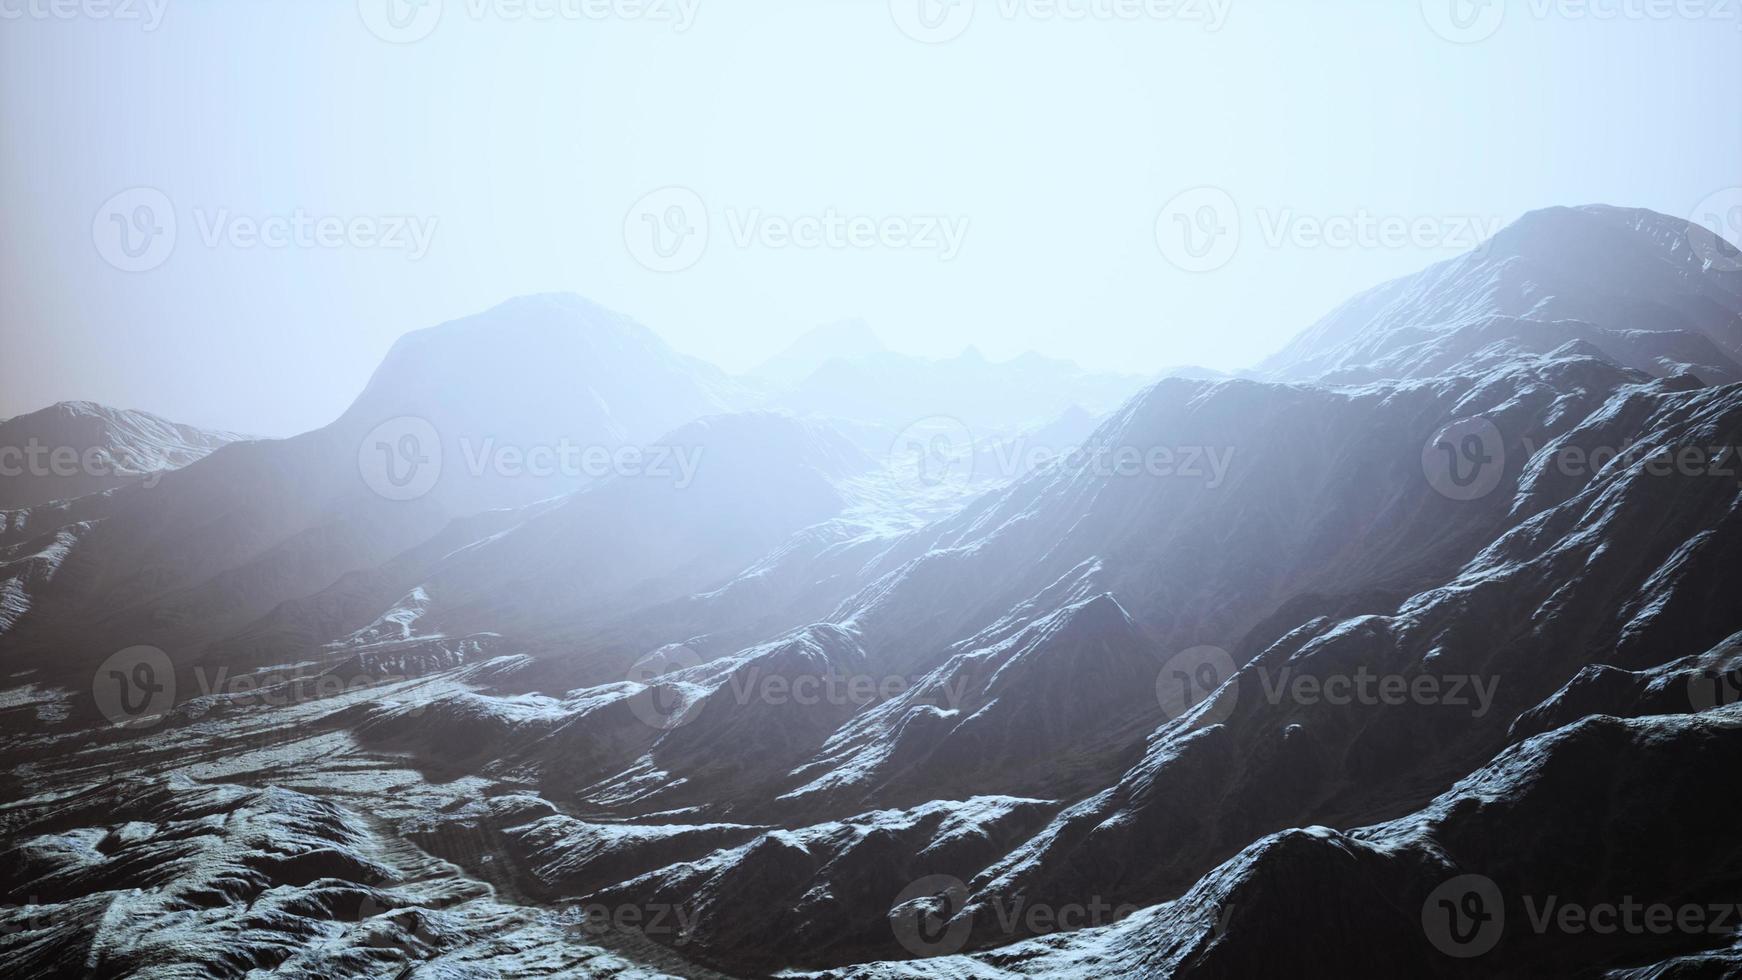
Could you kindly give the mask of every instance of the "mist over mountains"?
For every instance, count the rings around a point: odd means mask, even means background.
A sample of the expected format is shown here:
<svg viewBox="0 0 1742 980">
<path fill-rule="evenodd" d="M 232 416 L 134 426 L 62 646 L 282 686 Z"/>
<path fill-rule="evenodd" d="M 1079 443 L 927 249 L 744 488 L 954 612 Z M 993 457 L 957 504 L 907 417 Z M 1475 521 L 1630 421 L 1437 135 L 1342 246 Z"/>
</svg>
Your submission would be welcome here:
<svg viewBox="0 0 1742 980">
<path fill-rule="evenodd" d="M 1742 252 L 1695 247 L 1688 223 L 1640 209 L 1591 206 L 1533 211 L 1474 251 L 1351 298 L 1250 371 L 1113 375 L 1042 357 L 920 359 L 887 350 L 864 322 L 829 324 L 742 377 L 676 353 L 634 320 L 571 294 L 532 295 L 403 337 L 339 419 L 291 439 L 257 440 L 77 402 L 0 423 L 21 470 L 0 475 L 0 746 L 8 764 L 0 833 L 0 956 L 16 976 L 406 976 L 1237 977 L 1279 975 L 1691 977 L 1742 973 L 1742 846 L 1730 825 L 1729 774 L 1742 759 L 1742 572 Z"/>
</svg>

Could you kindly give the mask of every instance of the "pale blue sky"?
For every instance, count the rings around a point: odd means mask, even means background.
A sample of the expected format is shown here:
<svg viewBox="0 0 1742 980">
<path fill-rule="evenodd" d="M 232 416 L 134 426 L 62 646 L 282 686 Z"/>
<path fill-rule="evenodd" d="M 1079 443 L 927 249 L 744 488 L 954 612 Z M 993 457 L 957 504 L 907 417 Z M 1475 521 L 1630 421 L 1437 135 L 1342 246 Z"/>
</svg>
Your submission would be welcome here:
<svg viewBox="0 0 1742 980">
<path fill-rule="evenodd" d="M 1229 368 L 1253 363 L 1348 294 L 1455 252 L 1466 234 L 1540 206 L 1598 201 L 1689 215 L 1713 193 L 1742 185 L 1742 27 L 1724 6 L 1696 19 L 1642 19 L 1633 0 L 1598 0 L 1609 19 L 1539 0 L 1507 4 L 1498 26 L 1475 19 L 1471 43 L 1447 41 L 1440 1 L 1217 0 L 1218 30 L 1195 18 L 1210 0 L 1172 16 L 1106 17 L 1109 0 L 1080 20 L 1049 16 L 1047 5 L 979 0 L 960 35 L 928 45 L 903 34 L 887 0 L 660 0 L 656 12 L 694 17 L 685 30 L 653 16 L 533 19 L 515 12 L 556 0 L 445 0 L 427 37 L 398 45 L 376 37 L 377 0 L 135 0 L 140 19 L 31 17 L 47 0 L 0 0 L 0 201 L 7 219 L 0 276 L 0 417 L 77 397 L 155 411 L 180 420 L 281 436 L 327 422 L 352 398 L 396 335 L 527 293 L 570 289 L 637 317 L 680 349 L 741 370 L 820 323 L 860 315 L 895 349 L 945 356 L 973 343 L 994 359 L 1033 349 L 1096 367 L 1145 372 L 1184 362 Z M 1157 216 L 1182 191 L 1208 185 L 1236 207 L 1240 247 L 1203 272 L 1157 244 Z M 654 272 L 626 239 L 649 227 L 633 209 L 648 192 L 672 185 L 694 192 L 710 223 L 706 250 L 680 271 Z M 149 271 L 121 271 L 104 260 L 105 202 L 133 187 L 156 188 L 175 211 L 174 249 Z M 360 247 L 348 231 L 333 245 L 250 245 L 248 223 L 298 215 L 333 219 L 414 248 Z M 1362 213 L 1436 229 L 1423 244 L 1314 245 L 1312 231 Z M 892 230 L 843 247 L 796 248 L 780 239 L 785 225 L 828 216 Z M 934 218 L 960 233 L 948 257 Z M 434 227 L 419 257 L 410 230 Z M 604 0 L 567 0 L 575 14 Z"/>
</svg>

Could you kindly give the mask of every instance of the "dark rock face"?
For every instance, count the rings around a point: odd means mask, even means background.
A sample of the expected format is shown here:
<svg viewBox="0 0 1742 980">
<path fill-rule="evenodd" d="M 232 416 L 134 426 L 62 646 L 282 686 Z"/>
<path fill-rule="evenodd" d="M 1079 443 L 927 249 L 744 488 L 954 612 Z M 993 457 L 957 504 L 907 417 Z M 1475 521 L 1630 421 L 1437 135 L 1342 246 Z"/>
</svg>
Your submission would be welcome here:
<svg viewBox="0 0 1742 980">
<path fill-rule="evenodd" d="M 1313 975 L 1446 977 L 1575 975 L 1604 976 L 1720 975 L 1731 954 L 1741 851 L 1730 837 L 1725 804 L 1731 788 L 1704 767 L 1735 765 L 1742 716 L 1727 711 L 1627 721 L 1598 715 L 1512 747 L 1417 812 L 1389 822 L 1342 832 L 1318 825 L 1266 835 L 1207 873 L 1183 895 L 1103 928 L 1051 935 L 969 957 L 947 957 L 933 967 L 942 975 L 1243 977 L 1295 973 L 1308 964 Z M 890 962 L 828 972 L 831 977 L 927 976 Z"/>
<path fill-rule="evenodd" d="M 776 394 L 674 355 L 638 325 L 573 297 L 534 297 L 406 338 L 344 418 L 297 439 L 231 445 L 139 483 L 0 513 L 0 746 L 8 804 L 0 813 L 0 956 L 20 975 L 757 975 L 808 970 L 839 977 L 1726 976 L 1741 970 L 1742 860 L 1729 805 L 1742 743 L 1742 464 L 1742 277 L 1700 261 L 1682 224 L 1649 212 L 1577 207 L 1531 214 L 1477 252 L 1349 301 L 1245 381 L 1171 376 L 1098 419 L 1079 410 L 1033 431 L 1080 439 L 988 479 L 953 474 L 1007 457 L 1021 440 L 923 444 L 920 465 L 875 448 L 877 426 L 913 410 L 914 387 L 830 386 L 836 365 Z M 523 447 L 574 438 L 639 468 L 589 476 L 447 465 L 416 498 L 369 484 L 370 433 L 409 415 L 431 424 L 450 463 L 489 437 Z M 826 419 L 751 409 L 803 396 L 864 405 L 864 419 Z M 958 395 L 1013 377 L 965 356 Z M 1015 362 L 1022 377 L 1063 377 L 1060 365 Z M 644 470 L 655 448 L 677 467 L 662 476 Z"/>
</svg>

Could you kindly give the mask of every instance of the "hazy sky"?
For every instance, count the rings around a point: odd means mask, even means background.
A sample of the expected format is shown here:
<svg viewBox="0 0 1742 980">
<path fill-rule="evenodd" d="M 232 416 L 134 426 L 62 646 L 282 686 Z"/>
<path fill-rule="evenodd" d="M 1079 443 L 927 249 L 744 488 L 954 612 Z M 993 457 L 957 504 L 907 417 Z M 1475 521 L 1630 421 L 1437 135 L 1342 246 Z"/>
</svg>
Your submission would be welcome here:
<svg viewBox="0 0 1742 980">
<path fill-rule="evenodd" d="M 1033 349 L 1093 366 L 1145 372 L 1184 362 L 1231 368 L 1253 363 L 1350 293 L 1461 250 L 1472 234 L 1540 206 L 1601 201 L 1682 214 L 1742 183 L 1742 31 L 1734 3 L 1700 0 L 1302 2 L 1287 0 L 421 0 L 0 0 L 0 199 L 6 219 L 0 268 L 0 417 L 74 397 L 151 410 L 184 421 L 279 436 L 326 423 L 352 398 L 397 335 L 531 292 L 570 289 L 639 318 L 679 349 L 742 370 L 818 323 L 860 315 L 896 349 L 945 356 L 973 343 L 995 359 Z M 1339 233 L 1361 217 L 1410 226 L 1412 240 Z"/>
</svg>

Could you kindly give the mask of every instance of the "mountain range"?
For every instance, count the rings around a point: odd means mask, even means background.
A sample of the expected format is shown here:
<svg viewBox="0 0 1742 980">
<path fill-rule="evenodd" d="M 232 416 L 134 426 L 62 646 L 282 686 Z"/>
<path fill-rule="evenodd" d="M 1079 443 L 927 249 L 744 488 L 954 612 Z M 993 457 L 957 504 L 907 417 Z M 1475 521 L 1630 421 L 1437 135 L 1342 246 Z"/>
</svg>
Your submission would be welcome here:
<svg viewBox="0 0 1742 980">
<path fill-rule="evenodd" d="M 355 401 L 332 425 L 286 440 L 251 440 L 74 402 L 0 424 L 1 445 L 67 446 L 125 462 L 115 475 L 0 477 L 0 753 L 8 762 L 0 829 L 0 952 L 15 975 L 424 976 L 1232 977 L 1286 975 L 1690 977 L 1742 974 L 1742 859 L 1722 789 L 1742 753 L 1742 575 L 1742 271 L 1693 247 L 1687 223 L 1645 210 L 1590 206 L 1531 212 L 1474 251 L 1350 299 L 1249 372 L 1116 376 L 1041 357 L 920 359 L 890 352 L 859 321 L 827 326 L 744 377 L 677 354 L 636 322 L 573 295 L 531 296 L 402 338 Z"/>
</svg>

